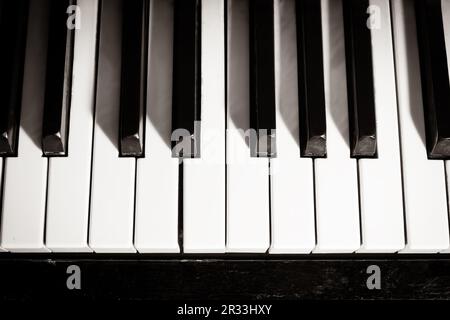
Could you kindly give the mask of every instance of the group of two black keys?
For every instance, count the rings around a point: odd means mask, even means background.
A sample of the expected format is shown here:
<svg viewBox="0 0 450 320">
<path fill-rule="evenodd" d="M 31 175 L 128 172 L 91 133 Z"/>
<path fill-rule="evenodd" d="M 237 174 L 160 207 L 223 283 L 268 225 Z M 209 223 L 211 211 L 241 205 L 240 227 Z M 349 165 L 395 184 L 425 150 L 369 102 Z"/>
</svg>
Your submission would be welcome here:
<svg viewBox="0 0 450 320">
<path fill-rule="evenodd" d="M 344 23 L 350 139 L 350 157 L 377 157 L 376 121 L 372 58 L 371 31 L 367 25 L 369 0 L 343 0 Z M 418 0 L 415 4 L 422 80 L 428 156 L 432 158 L 444 158 L 450 156 L 450 87 L 440 0 Z M 323 63 L 321 4 L 316 0 L 296 0 L 297 45 L 298 51 L 298 81 L 300 137 L 300 154 L 305 157 L 326 157 L 326 120 Z M 149 21 L 149 0 L 124 1 L 122 5 L 122 53 L 119 140 L 119 156 L 144 157 L 144 117 L 146 110 L 147 64 Z M 193 144 L 192 152 L 176 155 L 184 157 L 199 157 L 200 145 L 197 124 L 201 119 L 201 0 L 174 0 L 173 90 L 172 97 L 172 129 L 185 129 L 187 139 Z M 42 148 L 44 156 L 65 156 L 68 152 L 68 139 L 73 55 L 75 30 L 67 25 L 67 7 L 76 4 L 76 0 L 50 0 L 45 99 L 42 131 Z M 249 0 L 250 128 L 256 130 L 258 141 L 253 154 L 262 157 L 276 157 L 274 22 L 274 0 Z M 17 151 L 29 0 L 16 0 L 0 2 L 0 37 L 5 48 L 0 51 L 2 70 L 0 88 L 0 156 L 17 156 Z"/>
</svg>

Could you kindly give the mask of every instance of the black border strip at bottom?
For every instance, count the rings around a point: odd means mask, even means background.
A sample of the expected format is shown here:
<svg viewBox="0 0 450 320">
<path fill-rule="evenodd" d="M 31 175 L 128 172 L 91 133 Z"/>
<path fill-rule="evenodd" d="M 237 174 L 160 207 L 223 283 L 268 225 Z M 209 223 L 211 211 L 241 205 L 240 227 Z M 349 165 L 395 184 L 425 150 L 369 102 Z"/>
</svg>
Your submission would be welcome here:
<svg viewBox="0 0 450 320">
<path fill-rule="evenodd" d="M 446 255 L 416 255 L 412 256 L 402 255 L 361 255 L 333 256 L 329 255 L 284 257 L 228 255 L 221 256 L 189 256 L 113 255 L 85 254 L 81 255 L 55 254 L 36 255 L 1 253 L 0 258 L 0 299 L 5 300 L 63 299 L 108 300 L 217 300 L 276 300 L 280 299 L 333 300 L 349 299 L 353 300 L 416 299 L 450 299 L 450 258 Z M 73 274 L 68 267 L 74 265 L 78 267 L 80 289 L 74 288 L 69 289 L 67 285 L 68 280 Z"/>
</svg>

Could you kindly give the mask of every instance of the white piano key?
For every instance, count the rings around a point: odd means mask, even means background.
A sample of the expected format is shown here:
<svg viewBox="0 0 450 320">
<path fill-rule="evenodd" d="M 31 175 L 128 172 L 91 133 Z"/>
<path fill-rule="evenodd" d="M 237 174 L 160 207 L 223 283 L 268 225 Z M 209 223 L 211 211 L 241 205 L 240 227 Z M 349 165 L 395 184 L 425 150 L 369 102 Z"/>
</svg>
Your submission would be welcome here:
<svg viewBox="0 0 450 320">
<path fill-rule="evenodd" d="M 2 180 L 0 181 L 3 181 L 3 158 L 0 158 L 0 177 Z M 0 184 L 0 207 L 1 209 L 2 201 L 2 197 L 3 193 L 2 184 Z M 0 252 L 4 252 L 7 250 L 3 249 L 0 245 Z M 0 220 L 1 218 L 1 210 L 0 212 Z"/>
<path fill-rule="evenodd" d="M 40 147 L 42 119 L 44 96 L 45 71 L 47 48 L 47 38 L 48 20 L 47 15 L 48 1 L 31 2 L 30 9 L 25 63 L 23 95 L 19 137 L 18 158 L 8 158 L 5 162 L 2 222 L 1 227 L 1 246 L 12 252 L 49 252 L 44 243 L 45 215 L 47 176 L 47 159 L 42 157 L 42 152 Z"/>
<path fill-rule="evenodd" d="M 445 37 L 445 41 L 447 57 L 448 68 L 450 72 L 450 1 L 446 0 L 442 0 L 441 3 L 443 20 L 443 24 Z M 446 159 L 445 164 L 446 169 L 445 171 L 446 175 L 447 193 L 448 191 L 447 198 L 448 202 L 450 198 L 450 191 L 448 187 L 450 180 L 450 161 Z M 442 251 L 443 252 L 450 253 L 450 248 Z M 450 78 L 450 73 L 449 75 Z"/>
<path fill-rule="evenodd" d="M 445 38 L 445 42 L 447 58 L 447 62 L 448 68 L 450 73 L 450 1 L 448 0 L 441 0 L 442 15 L 443 21 L 443 25 Z M 449 75 L 450 78 L 450 74 Z"/>
<path fill-rule="evenodd" d="M 327 134 L 327 158 L 315 159 L 315 182 L 317 245 L 313 252 L 322 253 L 330 253 L 337 252 L 344 253 L 353 252 L 360 247 L 359 211 L 358 202 L 357 168 L 355 159 L 350 158 L 346 77 L 345 53 L 343 23 L 342 0 L 322 0 L 322 16 L 325 87 Z"/>
<path fill-rule="evenodd" d="M 312 158 L 300 158 L 299 137 L 299 126 L 297 80 L 297 63 L 295 0 L 276 0 L 274 9 L 275 15 L 275 57 L 276 91 L 277 157 L 270 159 L 271 173 L 271 219 L 272 241 L 269 253 L 310 253 L 315 245 L 314 197 L 313 174 Z"/>
<path fill-rule="evenodd" d="M 121 51 L 121 0 L 110 0 L 102 3 L 100 38 L 98 65 L 98 71 L 93 150 L 89 240 L 89 246 L 96 252 L 135 252 L 133 241 L 135 166 L 136 160 L 132 158 L 119 158 L 118 142 L 120 89 Z"/>
<path fill-rule="evenodd" d="M 69 151 L 67 157 L 54 157 L 49 159 L 46 234 L 46 244 L 53 252 L 87 252 L 91 251 L 88 245 L 88 228 L 92 138 L 96 68 L 96 48 L 98 0 L 78 0 L 78 5 L 82 13 L 82 27 L 75 31 L 71 111 L 70 120 Z"/>
<path fill-rule="evenodd" d="M 183 250 L 187 253 L 221 253 L 225 251 L 225 169 L 224 160 L 222 165 L 211 164 L 206 161 L 196 162 L 190 159 L 185 161 L 183 171 L 184 175 L 183 188 Z"/>
<path fill-rule="evenodd" d="M 406 225 L 407 245 L 401 252 L 417 253 L 436 252 L 449 248 L 449 236 L 445 178 L 443 161 L 437 160 L 428 160 L 425 142 L 425 132 L 420 77 L 420 73 L 415 22 L 414 2 L 406 0 L 392 1 L 393 32 L 397 80 L 397 91 L 399 110 L 400 138 L 401 146 L 404 191 L 405 219 Z"/>
<path fill-rule="evenodd" d="M 172 158 L 171 145 L 172 66 L 172 60 L 167 57 L 172 57 L 173 43 L 173 1 L 161 0 L 155 0 L 150 2 L 149 57 L 148 88 L 148 96 L 146 126 L 146 157 L 137 159 L 136 204 L 135 227 L 135 247 L 139 252 L 156 253 L 179 253 L 178 236 L 178 159 Z"/>
<path fill-rule="evenodd" d="M 249 16 L 248 7 L 248 1 L 230 0 L 228 4 L 228 84 L 227 99 L 228 103 L 227 114 L 227 138 L 226 143 L 227 155 L 227 252 L 266 252 L 270 245 L 269 212 L 269 183 L 268 158 L 252 158 L 244 134 L 249 128 L 250 124 L 249 115 L 249 46 L 248 23 Z"/>
<path fill-rule="evenodd" d="M 200 149 L 201 159 L 183 159 L 183 250 L 188 253 L 199 252 L 213 253 L 225 251 L 225 41 L 224 0 L 218 0 L 202 1 L 202 31 L 201 40 L 202 46 L 201 67 L 202 71 L 201 118 L 201 145 Z"/>
<path fill-rule="evenodd" d="M 373 70 L 377 137 L 377 159 L 359 159 L 360 207 L 361 212 L 362 246 L 357 252 L 397 252 L 405 247 L 404 230 L 402 188 L 398 126 L 394 60 L 391 30 L 389 0 L 371 0 L 369 4 L 379 8 L 380 28 L 371 28 Z"/>
</svg>

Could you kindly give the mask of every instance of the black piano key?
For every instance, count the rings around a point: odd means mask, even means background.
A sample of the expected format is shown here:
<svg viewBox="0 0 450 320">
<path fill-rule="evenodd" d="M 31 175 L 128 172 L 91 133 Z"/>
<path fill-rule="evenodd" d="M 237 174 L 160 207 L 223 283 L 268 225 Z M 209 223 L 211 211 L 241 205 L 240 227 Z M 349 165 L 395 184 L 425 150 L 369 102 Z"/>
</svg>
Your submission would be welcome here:
<svg viewBox="0 0 450 320">
<path fill-rule="evenodd" d="M 300 133 L 300 139 L 301 155 L 304 157 L 326 157 L 326 122 L 325 103 L 324 84 L 323 61 L 322 29 L 321 22 L 321 2 L 316 0 L 297 0 L 296 5 L 298 72 L 299 113 Z"/>
<path fill-rule="evenodd" d="M 249 6 L 250 22 L 249 28 L 250 54 L 250 128 L 257 131 L 258 145 L 257 155 L 261 157 L 276 157 L 275 131 L 276 127 L 275 104 L 275 72 L 274 49 L 274 4 L 273 0 L 250 0 Z"/>
<path fill-rule="evenodd" d="M 24 65 L 29 0 L 16 0 L 14 1 L 0 1 L 0 40 L 3 45 L 2 50 L 0 50 L 0 112 L 0 156 L 17 156 L 18 135 L 20 124 L 20 115 L 22 95 Z"/>
<path fill-rule="evenodd" d="M 443 24 L 441 2 L 440 0 L 422 0 L 415 3 L 416 13 L 417 32 L 419 51 L 424 111 L 427 150 L 429 158 L 443 158 L 448 159 L 450 156 L 450 93 L 449 74 L 447 62 L 447 57 Z"/>
<path fill-rule="evenodd" d="M 201 0 L 175 0 L 174 5 L 174 34 L 173 57 L 173 81 L 172 104 L 172 123 L 173 137 L 177 137 L 176 141 L 172 141 L 173 156 L 178 157 L 200 157 L 200 141 L 199 122 L 201 119 Z M 180 138 L 185 148 L 179 149 L 180 143 Z"/>
<path fill-rule="evenodd" d="M 372 60 L 371 31 L 367 26 L 369 0 L 343 0 L 344 20 L 345 44 L 347 75 L 347 93 L 348 99 L 349 121 L 351 156 L 361 158 L 372 157 L 376 157 L 377 148 L 376 129 L 373 71 Z"/>
<path fill-rule="evenodd" d="M 122 47 L 121 91 L 120 106 L 120 156 L 126 156 L 139 157 L 144 155 L 144 132 L 146 97 L 147 69 L 148 35 L 149 22 L 148 21 L 148 0 L 134 0 L 132 1 L 123 1 L 123 7 L 122 12 L 123 16 L 122 29 L 123 30 Z"/>
<path fill-rule="evenodd" d="M 50 0 L 49 31 L 46 76 L 44 110 L 42 132 L 42 148 L 44 156 L 67 156 L 68 146 L 69 117 L 71 98 L 72 68 L 73 60 L 74 28 L 69 28 L 67 24 L 68 17 L 67 10 L 68 7 L 76 4 L 76 0 Z"/>
</svg>

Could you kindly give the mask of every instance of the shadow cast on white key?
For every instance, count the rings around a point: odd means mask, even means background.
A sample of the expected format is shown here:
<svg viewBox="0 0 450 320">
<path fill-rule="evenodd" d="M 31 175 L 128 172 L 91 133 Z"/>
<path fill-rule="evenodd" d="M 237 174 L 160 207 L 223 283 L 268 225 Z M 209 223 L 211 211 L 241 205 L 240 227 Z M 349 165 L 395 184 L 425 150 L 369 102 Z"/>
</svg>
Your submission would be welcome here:
<svg viewBox="0 0 450 320">
<path fill-rule="evenodd" d="M 276 82 L 278 92 L 278 96 L 280 108 L 281 119 L 285 124 L 296 143 L 300 147 L 299 136 L 299 121 L 298 112 L 293 112 L 294 107 L 298 109 L 298 82 L 297 61 L 296 28 L 295 23 L 296 19 L 295 14 L 295 2 L 283 0 L 280 0 L 279 7 L 286 7 L 286 9 L 281 8 L 280 11 L 281 16 L 279 17 L 280 25 L 279 37 L 274 37 L 279 42 L 274 45 L 283 48 L 289 47 L 291 50 L 280 50 L 279 64 L 278 67 L 279 72 L 275 75 L 279 77 Z"/>
<path fill-rule="evenodd" d="M 240 104 L 232 100 L 236 99 L 239 101 L 250 101 L 249 72 L 250 63 L 249 58 L 249 27 L 247 23 L 249 19 L 249 0 L 230 1 L 230 9 L 236 17 L 236 23 L 229 25 L 228 40 L 228 92 L 233 92 L 233 94 L 228 96 L 228 106 L 235 106 Z M 246 132 L 250 127 L 250 120 L 249 109 L 245 106 L 229 109 L 230 118 L 235 127 Z M 248 147 L 250 142 L 243 136 L 241 137 L 246 141 Z M 226 127 L 230 128 L 231 123 Z"/>
<path fill-rule="evenodd" d="M 407 48 L 405 52 L 405 60 L 408 67 L 408 80 L 410 108 L 410 115 L 418 134 L 419 135 L 424 146 L 426 146 L 426 144 L 424 116 L 421 81 L 420 64 L 418 59 L 417 44 L 416 31 L 412 32 L 408 32 L 404 34 Z M 416 30 L 414 14 L 406 14 L 404 17 L 404 24 Z"/>
<path fill-rule="evenodd" d="M 27 55 L 31 58 L 25 64 L 23 88 L 21 118 L 20 123 L 21 129 L 21 133 L 26 133 L 29 138 L 37 147 L 41 148 L 42 123 L 42 119 L 45 88 L 45 81 L 47 54 L 46 45 L 38 45 L 38 43 L 46 44 L 48 40 L 48 18 L 43 21 L 42 29 L 37 30 L 38 34 L 27 35 L 29 39 L 27 46 L 26 51 L 34 50 L 32 55 Z M 42 6 L 47 16 L 48 14 L 48 7 L 43 2 Z M 18 153 L 20 156 L 20 149 Z"/>
<path fill-rule="evenodd" d="M 120 113 L 116 109 L 117 103 L 120 99 L 121 57 L 122 29 L 122 17 L 121 12 L 122 0 L 108 0 L 112 2 L 114 1 L 117 3 L 112 6 L 113 10 L 109 10 L 107 14 L 103 11 L 99 21 L 100 25 L 100 35 L 105 38 L 100 40 L 103 44 L 104 59 L 100 59 L 98 69 L 102 71 L 98 73 L 97 78 L 96 118 L 95 120 L 97 125 L 104 133 L 119 152 L 118 148 L 119 132 L 119 117 Z M 101 32 L 103 28 L 112 30 L 109 32 Z M 101 103 L 101 107 L 97 106 Z"/>
<path fill-rule="evenodd" d="M 166 0 L 162 1 L 152 1 L 151 16 L 150 22 L 149 61 L 148 93 L 147 116 L 161 139 L 170 147 L 171 117 L 167 118 L 167 110 L 172 110 L 172 82 L 173 62 L 171 58 L 173 55 L 173 0 Z M 149 145 L 149 150 L 151 153 L 151 145 Z M 169 5 L 163 2 L 169 2 Z"/>
<path fill-rule="evenodd" d="M 322 25 L 329 27 L 323 29 L 323 35 L 324 39 L 328 37 L 328 40 L 332 49 L 330 65 L 329 79 L 324 79 L 325 83 L 331 83 L 329 98 L 330 101 L 328 102 L 331 106 L 331 119 L 335 124 L 348 146 L 350 146 L 348 132 L 348 126 L 349 126 L 347 114 L 340 112 L 340 108 L 333 106 L 345 104 L 347 106 L 347 91 L 345 73 L 340 72 L 342 64 L 345 64 L 345 41 L 343 32 L 335 32 L 343 23 L 343 16 L 335 14 L 328 15 L 329 21 Z M 329 1 L 329 12 L 342 12 L 342 1 Z"/>
</svg>

